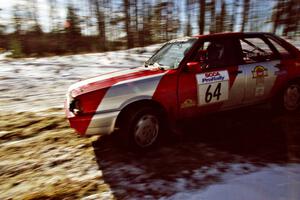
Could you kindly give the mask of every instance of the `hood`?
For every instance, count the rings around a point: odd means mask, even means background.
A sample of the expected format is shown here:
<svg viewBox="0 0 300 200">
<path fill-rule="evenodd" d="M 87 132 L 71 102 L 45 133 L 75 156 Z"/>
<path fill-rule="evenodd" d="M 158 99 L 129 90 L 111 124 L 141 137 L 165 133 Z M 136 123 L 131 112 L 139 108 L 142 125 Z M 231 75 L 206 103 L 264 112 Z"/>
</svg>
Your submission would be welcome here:
<svg viewBox="0 0 300 200">
<path fill-rule="evenodd" d="M 69 87 L 69 92 L 73 98 L 82 94 L 88 93 L 91 92 L 104 88 L 108 88 L 115 84 L 116 84 L 123 81 L 129 81 L 133 79 L 139 78 L 156 74 L 163 73 L 164 71 L 157 68 L 149 68 L 140 67 L 136 68 L 132 68 L 128 69 L 128 68 L 108 73 L 103 74 L 98 76 L 81 81 L 74 84 Z"/>
</svg>

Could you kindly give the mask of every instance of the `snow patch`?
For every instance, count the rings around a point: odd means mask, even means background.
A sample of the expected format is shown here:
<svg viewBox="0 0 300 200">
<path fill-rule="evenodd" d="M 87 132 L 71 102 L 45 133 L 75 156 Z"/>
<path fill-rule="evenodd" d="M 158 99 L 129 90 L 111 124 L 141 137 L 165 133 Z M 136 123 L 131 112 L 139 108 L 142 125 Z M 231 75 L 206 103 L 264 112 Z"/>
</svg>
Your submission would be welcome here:
<svg viewBox="0 0 300 200">
<path fill-rule="evenodd" d="M 220 200 L 218 199 L 227 200 L 280 200 L 287 199 L 300 200 L 300 164 L 295 164 L 293 165 L 283 166 L 273 165 L 263 168 L 259 171 L 243 175 L 235 175 L 230 172 L 229 175 L 225 173 L 222 177 L 223 183 L 208 186 L 205 190 L 196 190 L 180 192 L 170 197 L 161 199 L 179 200 L 183 199 L 198 200 Z M 237 163 L 231 167 L 233 168 L 240 167 Z"/>
</svg>

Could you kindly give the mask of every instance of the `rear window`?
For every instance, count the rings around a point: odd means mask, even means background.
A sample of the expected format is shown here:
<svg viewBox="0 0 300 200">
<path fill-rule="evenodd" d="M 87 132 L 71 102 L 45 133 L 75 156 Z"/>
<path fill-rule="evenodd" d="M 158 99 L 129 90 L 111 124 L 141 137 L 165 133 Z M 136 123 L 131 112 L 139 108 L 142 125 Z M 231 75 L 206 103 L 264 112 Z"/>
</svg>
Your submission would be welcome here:
<svg viewBox="0 0 300 200">
<path fill-rule="evenodd" d="M 272 38 L 268 38 L 268 39 L 280 54 L 282 57 L 289 57 L 290 55 L 289 51 L 280 44 L 273 39 Z"/>
<path fill-rule="evenodd" d="M 240 41 L 242 50 L 243 60 L 246 63 L 251 63 L 260 62 L 269 61 L 275 58 L 275 54 L 274 53 L 271 49 L 269 45 L 262 39 L 260 38 L 241 38 Z"/>
</svg>

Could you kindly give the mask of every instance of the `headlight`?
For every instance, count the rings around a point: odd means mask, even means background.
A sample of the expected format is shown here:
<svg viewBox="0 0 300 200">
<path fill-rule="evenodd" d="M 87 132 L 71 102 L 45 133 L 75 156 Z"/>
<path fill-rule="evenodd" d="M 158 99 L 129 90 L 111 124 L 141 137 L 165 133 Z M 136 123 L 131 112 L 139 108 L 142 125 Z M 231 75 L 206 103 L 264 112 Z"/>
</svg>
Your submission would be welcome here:
<svg viewBox="0 0 300 200">
<path fill-rule="evenodd" d="M 80 101 L 77 99 L 73 99 L 71 102 L 69 107 L 70 111 L 76 115 L 81 114 L 82 112 L 82 108 L 80 104 Z"/>
</svg>

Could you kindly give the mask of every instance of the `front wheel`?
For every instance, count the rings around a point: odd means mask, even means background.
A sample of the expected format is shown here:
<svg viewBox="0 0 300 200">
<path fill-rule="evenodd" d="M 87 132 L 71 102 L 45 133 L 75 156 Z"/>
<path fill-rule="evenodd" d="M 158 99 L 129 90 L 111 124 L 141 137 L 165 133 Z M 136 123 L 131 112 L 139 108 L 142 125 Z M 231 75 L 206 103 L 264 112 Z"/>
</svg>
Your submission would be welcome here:
<svg viewBox="0 0 300 200">
<path fill-rule="evenodd" d="M 150 146 L 155 143 L 156 139 L 158 138 L 159 130 L 159 122 L 158 117 L 154 115 L 149 113 L 144 113 L 146 114 L 141 115 L 133 125 L 133 135 L 134 141 L 136 145 L 142 148 L 145 148 Z"/>
<path fill-rule="evenodd" d="M 125 114 L 123 120 L 121 129 L 121 133 L 123 138 L 125 137 L 126 145 L 133 149 L 141 149 L 145 150 L 154 147 L 158 142 L 161 136 L 162 128 L 162 116 L 159 111 L 155 108 L 151 107 L 138 108 L 132 109 Z"/>
</svg>

